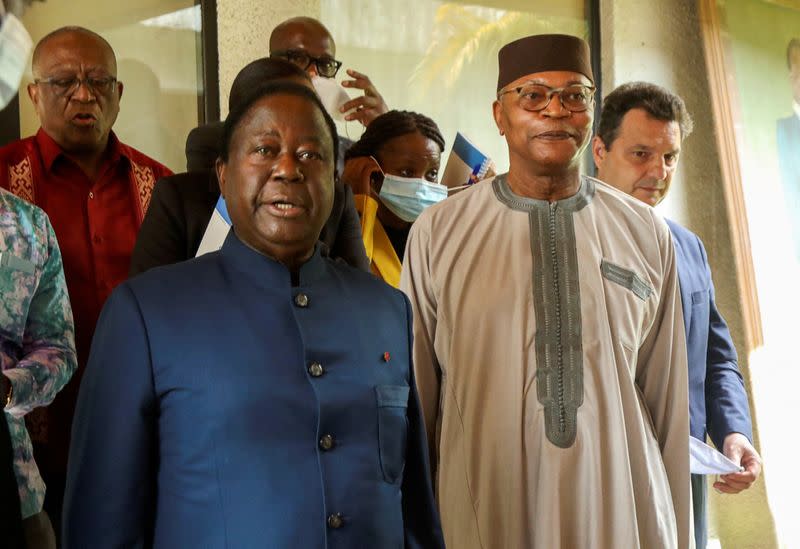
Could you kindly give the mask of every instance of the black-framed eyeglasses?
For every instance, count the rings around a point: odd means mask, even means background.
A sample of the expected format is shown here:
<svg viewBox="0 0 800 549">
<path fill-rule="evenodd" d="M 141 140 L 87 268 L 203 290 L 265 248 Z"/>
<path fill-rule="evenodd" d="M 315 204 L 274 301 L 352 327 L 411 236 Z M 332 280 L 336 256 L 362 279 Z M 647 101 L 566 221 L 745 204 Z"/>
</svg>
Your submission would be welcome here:
<svg viewBox="0 0 800 549">
<path fill-rule="evenodd" d="M 44 84 L 49 85 L 55 94 L 60 97 L 70 96 L 76 92 L 81 85 L 87 86 L 94 95 L 101 95 L 105 96 L 110 93 L 117 79 L 114 77 L 94 77 L 80 78 L 76 76 L 68 76 L 66 77 L 51 77 L 33 80 L 37 84 Z"/>
<path fill-rule="evenodd" d="M 313 57 L 303 50 L 283 50 L 285 51 L 272 52 L 269 57 L 284 59 L 305 70 L 314 62 L 318 74 L 323 77 L 334 78 L 343 63 L 330 57 Z"/>
<path fill-rule="evenodd" d="M 540 84 L 532 83 L 498 92 L 498 98 L 507 93 L 516 92 L 519 97 L 519 104 L 523 109 L 534 112 L 543 110 L 549 105 L 553 97 L 557 95 L 563 107 L 571 112 L 582 112 L 587 110 L 591 104 L 595 88 L 590 86 L 576 84 L 560 88 L 553 88 Z"/>
</svg>

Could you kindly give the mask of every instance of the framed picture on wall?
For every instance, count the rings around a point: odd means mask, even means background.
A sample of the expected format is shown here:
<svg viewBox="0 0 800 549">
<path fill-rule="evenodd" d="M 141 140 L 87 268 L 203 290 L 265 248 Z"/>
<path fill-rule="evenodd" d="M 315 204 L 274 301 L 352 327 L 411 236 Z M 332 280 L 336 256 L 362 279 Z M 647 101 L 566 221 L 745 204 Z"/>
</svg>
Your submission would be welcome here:
<svg viewBox="0 0 800 549">
<path fill-rule="evenodd" d="M 789 513 L 799 482 L 786 482 L 795 476 L 793 458 L 800 450 L 800 444 L 786 436 L 787 418 L 800 417 L 800 401 L 795 393 L 800 380 L 796 356 L 796 312 L 800 307 L 800 100 L 800 0 L 699 0 L 706 63 L 710 86 L 717 143 L 720 155 L 745 327 L 747 349 L 738 349 L 749 358 L 753 402 L 758 419 L 767 491 L 781 542 L 786 546 L 800 546 L 800 525 Z"/>
</svg>

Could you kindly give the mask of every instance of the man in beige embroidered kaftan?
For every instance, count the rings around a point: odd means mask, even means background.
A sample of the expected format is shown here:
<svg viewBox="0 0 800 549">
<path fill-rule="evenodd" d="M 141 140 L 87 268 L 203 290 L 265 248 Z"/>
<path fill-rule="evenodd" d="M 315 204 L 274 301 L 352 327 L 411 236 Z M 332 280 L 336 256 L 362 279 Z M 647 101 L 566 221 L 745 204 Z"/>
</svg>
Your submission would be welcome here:
<svg viewBox="0 0 800 549">
<path fill-rule="evenodd" d="M 651 208 L 578 172 L 581 154 L 590 139 L 594 91 L 587 44 L 580 39 L 561 35 L 540 35 L 515 41 L 501 49 L 495 120 L 509 147 L 510 170 L 426 210 L 412 228 L 400 283 L 414 306 L 414 364 L 432 455 L 437 495 L 447 546 L 460 549 L 670 549 L 691 547 L 689 486 L 687 369 L 683 322 L 673 248 L 667 224 Z"/>
</svg>

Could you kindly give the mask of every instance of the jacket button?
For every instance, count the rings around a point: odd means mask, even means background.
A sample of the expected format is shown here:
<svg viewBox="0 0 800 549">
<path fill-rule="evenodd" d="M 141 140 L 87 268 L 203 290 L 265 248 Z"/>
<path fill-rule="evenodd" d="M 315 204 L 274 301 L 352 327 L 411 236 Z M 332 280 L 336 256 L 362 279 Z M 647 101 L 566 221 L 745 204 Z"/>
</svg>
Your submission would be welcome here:
<svg viewBox="0 0 800 549">
<path fill-rule="evenodd" d="M 327 519 L 327 523 L 330 528 L 335 529 L 341 528 L 344 524 L 344 519 L 341 513 L 336 513 L 329 515 Z"/>
<path fill-rule="evenodd" d="M 303 293 L 299 293 L 295 296 L 294 301 L 296 305 L 297 306 L 303 308 L 307 307 L 309 303 L 309 299 L 307 295 Z"/>
<path fill-rule="evenodd" d="M 318 362 L 312 362 L 308 367 L 308 371 L 311 376 L 316 378 L 321 377 L 324 373 L 324 369 L 322 365 Z"/>
<path fill-rule="evenodd" d="M 333 436 L 329 434 L 325 434 L 320 438 L 319 442 L 319 446 L 323 451 L 327 451 L 332 450 L 335 444 L 335 441 Z"/>
</svg>

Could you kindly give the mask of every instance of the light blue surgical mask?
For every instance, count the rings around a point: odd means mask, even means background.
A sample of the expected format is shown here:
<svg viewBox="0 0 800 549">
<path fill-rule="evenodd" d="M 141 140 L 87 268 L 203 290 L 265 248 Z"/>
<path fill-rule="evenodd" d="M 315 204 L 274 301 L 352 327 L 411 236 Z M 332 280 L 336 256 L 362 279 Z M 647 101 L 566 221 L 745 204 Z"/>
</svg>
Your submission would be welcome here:
<svg viewBox="0 0 800 549">
<path fill-rule="evenodd" d="M 437 183 L 433 183 L 421 178 L 409 178 L 397 176 L 390 174 L 384 174 L 384 178 L 379 195 L 382 202 L 389 210 L 402 220 L 410 223 L 414 222 L 417 218 L 426 208 L 443 200 L 448 197 L 448 187 Z"/>
</svg>

